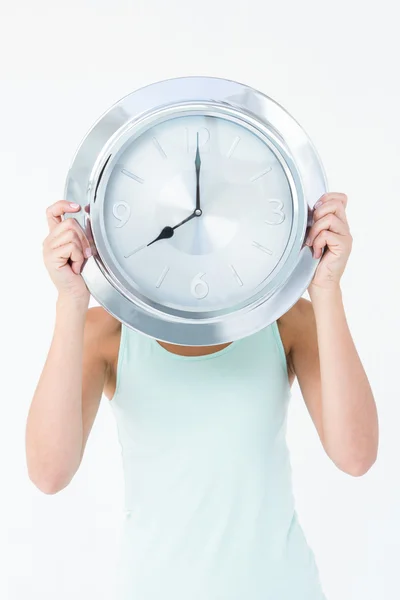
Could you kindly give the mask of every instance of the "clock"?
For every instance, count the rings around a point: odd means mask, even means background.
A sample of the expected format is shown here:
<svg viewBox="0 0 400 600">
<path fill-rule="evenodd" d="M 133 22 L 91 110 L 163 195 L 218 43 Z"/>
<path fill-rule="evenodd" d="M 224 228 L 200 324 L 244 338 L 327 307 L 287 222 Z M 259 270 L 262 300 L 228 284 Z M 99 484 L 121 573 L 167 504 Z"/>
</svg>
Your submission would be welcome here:
<svg viewBox="0 0 400 600">
<path fill-rule="evenodd" d="M 79 213 L 67 213 L 64 218 L 76 218 L 92 244 L 93 254 L 84 264 L 82 275 L 91 294 L 106 310 L 126 325 L 156 339 L 176 344 L 198 346 L 219 344 L 243 338 L 265 327 L 282 315 L 298 300 L 310 284 L 319 261 L 304 242 L 312 217 L 314 204 L 327 190 L 326 174 L 314 146 L 304 130 L 285 109 L 269 97 L 246 85 L 222 78 L 190 76 L 157 82 L 137 90 L 118 101 L 97 120 L 78 147 L 68 172 L 64 197 L 83 206 Z"/>
</svg>

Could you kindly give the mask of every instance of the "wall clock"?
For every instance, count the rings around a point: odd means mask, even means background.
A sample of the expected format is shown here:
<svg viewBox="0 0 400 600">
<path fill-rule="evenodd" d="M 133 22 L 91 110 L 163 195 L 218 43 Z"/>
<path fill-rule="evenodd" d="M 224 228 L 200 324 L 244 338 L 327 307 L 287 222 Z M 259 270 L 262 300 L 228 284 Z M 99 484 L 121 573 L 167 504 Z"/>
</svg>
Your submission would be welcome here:
<svg viewBox="0 0 400 600">
<path fill-rule="evenodd" d="M 76 218 L 91 241 L 95 253 L 84 265 L 82 275 L 91 294 L 105 309 L 126 325 L 159 340 L 184 345 L 214 345 L 236 340 L 256 332 L 281 316 L 301 297 L 311 281 L 320 259 L 313 259 L 311 248 L 304 245 L 315 202 L 327 191 L 326 175 L 316 150 L 304 130 L 285 109 L 269 97 L 246 85 L 221 78 L 192 76 L 161 81 L 137 90 L 121 99 L 100 117 L 83 139 L 73 159 L 67 176 L 64 197 L 83 206 L 79 214 L 69 213 L 65 218 Z"/>
</svg>

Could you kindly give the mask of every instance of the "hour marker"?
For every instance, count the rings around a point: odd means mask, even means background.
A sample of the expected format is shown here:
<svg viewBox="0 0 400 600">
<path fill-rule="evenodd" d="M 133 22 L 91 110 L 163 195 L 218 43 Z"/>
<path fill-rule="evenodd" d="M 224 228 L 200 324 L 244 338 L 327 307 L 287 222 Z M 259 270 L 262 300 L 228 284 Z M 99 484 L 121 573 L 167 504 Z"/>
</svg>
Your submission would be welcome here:
<svg viewBox="0 0 400 600">
<path fill-rule="evenodd" d="M 227 158 L 229 158 L 231 157 L 239 142 L 241 138 L 238 136 L 237 135 L 233 142 L 227 154 Z"/>
<path fill-rule="evenodd" d="M 165 152 L 161 146 L 157 138 L 155 137 L 152 138 L 154 144 L 160 153 L 163 158 L 167 158 L 167 156 Z"/>
<path fill-rule="evenodd" d="M 124 255 L 124 258 L 127 258 L 133 255 L 139 251 L 147 246 L 147 244 L 143 244 L 131 252 L 127 255 Z"/>
<path fill-rule="evenodd" d="M 205 127 L 201 127 L 195 132 L 191 130 L 187 127 L 185 127 L 186 143 L 186 148 L 187 152 L 191 152 L 196 149 L 197 145 L 197 134 L 199 139 L 199 148 L 203 151 L 209 151 L 210 131 Z"/>
<path fill-rule="evenodd" d="M 233 265 L 229 265 L 232 272 L 236 280 L 240 286 L 243 286 L 243 283 L 238 274 Z"/>
<path fill-rule="evenodd" d="M 268 168 L 259 174 L 254 176 L 250 181 L 253 182 L 259 179 L 268 173 L 272 170 L 272 167 L 268 167 Z"/>
<path fill-rule="evenodd" d="M 144 182 L 144 180 L 138 176 L 131 172 L 125 169 L 122 169 L 121 172 L 129 177 L 133 179 L 139 183 L 143 184 Z"/>
<path fill-rule="evenodd" d="M 169 268 L 170 267 L 166 266 L 160 276 L 156 284 L 156 287 L 159 288 L 163 282 L 169 270 Z"/>
<path fill-rule="evenodd" d="M 274 254 L 273 253 L 272 251 L 258 243 L 259 242 L 253 241 L 252 244 L 253 246 L 262 251 L 270 255 Z"/>
<path fill-rule="evenodd" d="M 275 221 L 264 220 L 266 221 L 263 221 L 269 225 L 278 225 L 282 223 L 285 219 L 285 215 L 283 211 L 284 207 L 284 205 L 282 201 L 278 199 L 271 199 L 267 202 L 272 203 L 277 203 L 278 206 L 274 209 L 273 208 L 272 213 L 277 215 L 279 216 L 279 220 Z"/>
<path fill-rule="evenodd" d="M 129 219 L 130 218 L 131 210 L 129 206 L 126 202 L 121 201 L 114 204 L 113 209 L 113 215 L 120 223 L 115 226 L 120 227 L 124 226 Z"/>
</svg>

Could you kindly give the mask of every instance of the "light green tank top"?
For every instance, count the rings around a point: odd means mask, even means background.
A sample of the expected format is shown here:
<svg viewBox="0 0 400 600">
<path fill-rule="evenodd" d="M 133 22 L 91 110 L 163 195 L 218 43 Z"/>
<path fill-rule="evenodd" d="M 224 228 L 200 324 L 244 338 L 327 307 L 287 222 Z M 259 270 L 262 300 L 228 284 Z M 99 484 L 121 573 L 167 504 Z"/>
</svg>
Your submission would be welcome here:
<svg viewBox="0 0 400 600">
<path fill-rule="evenodd" d="M 167 351 L 155 340 L 122 325 L 115 395 L 110 402 L 116 420 L 125 477 L 125 512 L 123 517 L 117 573 L 117 600 L 325 600 L 313 554 L 307 543 L 296 514 L 292 489 L 290 460 L 286 440 L 287 409 L 291 394 L 287 374 L 286 359 L 277 323 L 273 323 L 261 331 L 235 342 L 215 353 L 199 357 L 183 357 Z"/>
</svg>

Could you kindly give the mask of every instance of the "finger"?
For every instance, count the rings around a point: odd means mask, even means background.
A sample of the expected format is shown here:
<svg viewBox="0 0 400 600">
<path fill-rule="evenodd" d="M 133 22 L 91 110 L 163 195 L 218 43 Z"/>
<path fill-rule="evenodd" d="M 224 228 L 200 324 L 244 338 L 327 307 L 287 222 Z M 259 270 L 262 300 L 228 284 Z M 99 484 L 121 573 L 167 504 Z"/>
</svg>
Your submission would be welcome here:
<svg viewBox="0 0 400 600">
<path fill-rule="evenodd" d="M 348 197 L 346 194 L 337 192 L 328 192 L 324 194 L 323 194 L 319 200 L 314 207 L 319 203 L 323 204 L 324 203 L 331 200 L 335 199 L 340 200 L 343 204 L 345 208 L 347 207 Z"/>
<path fill-rule="evenodd" d="M 333 213 L 346 224 L 348 223 L 347 219 L 346 210 L 344 203 L 340 200 L 335 198 L 328 200 L 324 201 L 319 207 L 315 208 L 313 214 L 313 218 L 314 222 L 329 213 Z"/>
<path fill-rule="evenodd" d="M 60 269 L 66 266 L 69 258 L 71 262 L 71 268 L 75 274 L 79 274 L 82 266 L 85 259 L 81 247 L 73 242 L 70 242 L 52 251 L 56 263 L 58 262 L 57 268 Z"/>
<path fill-rule="evenodd" d="M 82 248 L 82 252 L 84 253 L 85 249 L 82 244 L 82 239 L 75 230 L 71 229 L 67 229 L 51 239 L 48 246 L 52 249 L 55 249 L 61 246 L 69 243 L 74 242 L 77 246 Z"/>
<path fill-rule="evenodd" d="M 83 229 L 80 225 L 75 218 L 71 218 L 65 220 L 58 224 L 46 238 L 45 243 L 49 244 L 51 248 L 54 248 L 54 240 L 64 233 L 69 231 L 73 232 L 77 235 L 81 242 L 82 246 L 84 252 L 90 250 L 90 243 Z M 63 238 L 65 243 L 69 238 Z M 90 256 L 91 252 L 86 255 Z"/>
<path fill-rule="evenodd" d="M 51 231 L 62 221 L 61 216 L 69 212 L 79 212 L 80 208 L 80 205 L 63 200 L 60 200 L 49 206 L 46 210 L 46 215 L 49 231 Z"/>
<path fill-rule="evenodd" d="M 349 230 L 347 225 L 335 215 L 330 213 L 320 219 L 315 223 L 311 227 L 305 243 L 310 246 L 313 245 L 315 239 L 318 234 L 323 230 L 329 230 L 333 232 L 338 234 L 345 235 L 349 233 Z"/>
<path fill-rule="evenodd" d="M 328 245 L 330 250 L 334 251 L 335 253 L 335 249 L 339 250 L 343 243 L 343 241 L 340 235 L 328 230 L 323 230 L 315 239 L 313 245 L 313 258 L 320 258 L 322 254 L 323 248 Z"/>
</svg>

